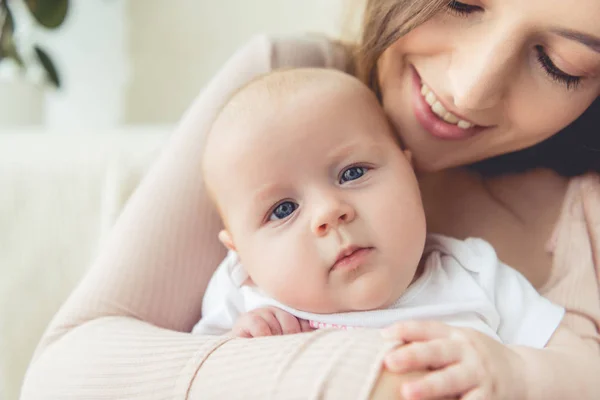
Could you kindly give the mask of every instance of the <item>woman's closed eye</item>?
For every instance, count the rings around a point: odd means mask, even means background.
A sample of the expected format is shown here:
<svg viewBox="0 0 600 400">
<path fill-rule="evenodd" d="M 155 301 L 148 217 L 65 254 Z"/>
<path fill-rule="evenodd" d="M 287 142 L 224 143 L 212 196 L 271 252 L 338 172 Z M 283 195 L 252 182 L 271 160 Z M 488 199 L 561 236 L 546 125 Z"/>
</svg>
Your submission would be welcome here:
<svg viewBox="0 0 600 400">
<path fill-rule="evenodd" d="M 473 5 L 457 1 L 450 1 L 448 4 L 449 11 L 460 16 L 465 16 L 471 14 L 475 12 L 482 11 L 482 7 Z"/>
<path fill-rule="evenodd" d="M 268 221 L 274 221 L 286 219 L 294 213 L 298 207 L 298 204 L 288 200 L 286 200 L 277 204 L 270 213 L 268 217 Z"/>
<path fill-rule="evenodd" d="M 534 47 L 536 54 L 536 58 L 543 71 L 554 81 L 564 86 L 568 89 L 576 89 L 581 82 L 582 77 L 568 74 L 557 67 L 545 50 L 544 46 L 538 45 Z M 450 1 L 447 6 L 450 13 L 454 14 L 460 17 L 466 18 L 471 16 L 472 14 L 484 11 L 484 9 L 480 6 L 457 1 Z"/>
<path fill-rule="evenodd" d="M 339 178 L 339 184 L 342 184 L 359 179 L 365 175 L 369 170 L 370 168 L 363 166 L 352 166 L 343 170 Z"/>
<path fill-rule="evenodd" d="M 543 46 L 539 45 L 534 48 L 537 53 L 537 60 L 547 74 L 555 81 L 564 85 L 568 89 L 575 89 L 581 82 L 582 78 L 578 76 L 569 75 L 558 68 L 551 59 L 546 52 Z"/>
</svg>

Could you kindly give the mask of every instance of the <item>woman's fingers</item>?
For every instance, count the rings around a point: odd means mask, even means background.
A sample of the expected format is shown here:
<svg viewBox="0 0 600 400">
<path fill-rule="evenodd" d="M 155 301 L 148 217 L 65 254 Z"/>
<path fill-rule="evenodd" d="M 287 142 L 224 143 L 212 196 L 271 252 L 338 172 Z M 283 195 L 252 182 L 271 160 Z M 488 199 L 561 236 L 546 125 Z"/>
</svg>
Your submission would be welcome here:
<svg viewBox="0 0 600 400">
<path fill-rule="evenodd" d="M 405 345 L 398 348 L 389 353 L 384 359 L 384 363 L 387 368 L 394 372 L 401 373 L 420 370 L 433 369 L 441 368 L 457 362 L 461 359 L 461 347 L 450 341 L 445 339 L 438 339 L 427 342 L 417 342 Z"/>
<path fill-rule="evenodd" d="M 461 399 L 462 400 L 485 400 L 489 397 L 486 395 L 486 391 L 483 388 L 479 387 L 470 391 L 464 395 Z"/>
<path fill-rule="evenodd" d="M 462 364 L 458 364 L 441 370 L 430 373 L 414 382 L 407 383 L 402 390 L 402 394 L 409 400 L 417 399 L 421 400 L 430 399 L 437 399 L 446 397 L 459 396 L 463 393 L 467 393 L 477 386 L 479 382 L 476 373 Z"/>
</svg>

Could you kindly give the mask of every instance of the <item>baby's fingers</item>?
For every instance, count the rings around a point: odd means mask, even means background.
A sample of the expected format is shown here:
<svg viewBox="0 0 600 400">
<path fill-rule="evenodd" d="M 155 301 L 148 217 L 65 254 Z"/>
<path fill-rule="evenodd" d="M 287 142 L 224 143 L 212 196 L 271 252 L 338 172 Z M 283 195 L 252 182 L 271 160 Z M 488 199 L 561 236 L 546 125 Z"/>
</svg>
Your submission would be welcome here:
<svg viewBox="0 0 600 400">
<path fill-rule="evenodd" d="M 271 309 L 265 309 L 260 311 L 258 315 L 267 324 L 269 329 L 270 335 L 282 335 L 283 331 L 281 326 L 275 314 Z"/>
<path fill-rule="evenodd" d="M 269 336 L 273 335 L 272 330 L 266 320 L 258 316 L 254 316 L 256 317 L 251 318 L 248 323 L 244 330 L 248 333 L 250 337 L 258 337 Z"/>
<path fill-rule="evenodd" d="M 232 330 L 232 334 L 237 337 L 245 338 L 249 338 L 265 336 L 270 336 L 271 332 L 269 326 L 260 316 L 249 314 L 244 315 L 237 321 Z"/>
<path fill-rule="evenodd" d="M 478 386 L 480 381 L 477 376 L 476 372 L 464 367 L 461 363 L 441 370 L 433 372 L 416 381 L 405 384 L 402 390 L 403 396 L 408 400 L 419 400 L 436 399 L 455 396 L 462 398 L 462 395 L 468 393 Z"/>
<path fill-rule="evenodd" d="M 439 339 L 426 342 L 417 342 L 402 346 L 394 350 L 387 355 L 384 360 L 384 365 L 393 372 L 402 373 L 420 370 L 433 369 L 438 369 L 457 362 L 461 359 L 461 348 L 454 343 L 444 339 Z"/>
<path fill-rule="evenodd" d="M 302 332 L 300 322 L 298 318 L 287 312 L 282 310 L 276 310 L 275 314 L 279 324 L 282 330 L 282 334 L 294 334 Z"/>
<path fill-rule="evenodd" d="M 299 321 L 302 333 L 303 332 L 310 332 L 314 330 L 316 329 L 311 326 L 309 321 L 302 319 L 299 320 Z"/>
</svg>

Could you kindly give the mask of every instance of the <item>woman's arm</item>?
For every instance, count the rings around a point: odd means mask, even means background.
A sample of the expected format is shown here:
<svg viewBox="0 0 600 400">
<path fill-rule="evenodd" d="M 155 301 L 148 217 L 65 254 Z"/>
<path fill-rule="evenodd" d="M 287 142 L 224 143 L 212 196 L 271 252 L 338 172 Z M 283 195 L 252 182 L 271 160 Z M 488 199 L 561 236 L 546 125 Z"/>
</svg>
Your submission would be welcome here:
<svg viewBox="0 0 600 400">
<path fill-rule="evenodd" d="M 382 359 L 391 345 L 382 341 L 378 332 L 371 330 L 325 330 L 299 335 L 288 335 L 254 339 L 230 339 L 226 337 L 202 336 L 164 330 L 134 319 L 119 317 L 108 317 L 86 323 L 73 330 L 40 353 L 28 373 L 21 399 L 138 399 L 142 400 L 165 399 L 298 399 L 367 399 L 373 387 L 383 386 L 379 393 L 394 393 L 394 387 L 390 387 L 389 382 L 399 385 L 398 379 L 389 379 L 376 385 Z"/>
<path fill-rule="evenodd" d="M 583 210 L 587 228 L 590 238 L 592 257 L 595 268 L 598 285 L 600 288 L 600 173 L 587 175 L 581 183 L 581 191 Z M 598 319 L 596 325 L 597 330 L 600 334 L 600 319 Z"/>
<path fill-rule="evenodd" d="M 387 356 L 385 362 L 394 371 L 403 372 L 426 366 L 440 367 L 439 355 L 444 354 L 449 366 L 446 371 L 434 372 L 405 386 L 406 391 L 415 390 L 430 393 L 444 389 L 453 390 L 462 382 L 468 386 L 475 381 L 480 383 L 481 389 L 499 396 L 491 398 L 550 399 L 600 399 L 600 386 L 597 381 L 600 371 L 600 355 L 598 351 L 598 327 L 600 304 L 598 273 L 600 225 L 600 178 L 595 174 L 573 180 L 569 187 L 551 248 L 554 254 L 554 267 L 548 284 L 543 289 L 545 295 L 567 308 L 567 314 L 563 322 L 569 329 L 562 327 L 558 328 L 546 349 L 536 349 L 520 346 L 503 346 L 485 336 L 474 331 L 450 327 L 437 323 L 413 322 L 398 324 L 388 332 L 393 338 L 406 343 L 421 342 L 427 343 L 405 346 Z M 452 357 L 465 361 L 465 368 L 459 371 L 452 367 L 458 363 Z M 440 351 L 440 339 L 446 340 L 450 351 Z"/>
<path fill-rule="evenodd" d="M 566 399 L 600 399 L 600 385 L 598 385 L 598 375 L 600 371 L 600 357 L 597 353 L 593 353 L 581 338 L 570 330 L 560 326 L 545 349 L 535 349 L 524 347 L 516 347 L 512 349 L 517 353 L 520 359 L 520 384 L 522 396 L 518 398 L 529 399 L 561 400 Z"/>
<path fill-rule="evenodd" d="M 192 335 L 188 333 L 200 316 L 202 296 L 210 276 L 224 254 L 217 239 L 219 220 L 210 205 L 201 181 L 200 160 L 205 135 L 217 111 L 230 93 L 254 77 L 281 66 L 337 66 L 344 57 L 324 38 L 290 40 L 274 47 L 273 42 L 265 37 L 257 37 L 232 58 L 191 107 L 165 149 L 125 208 L 107 242 L 84 279 L 52 321 L 37 350 L 26 376 L 22 393 L 22 399 L 112 399 L 255 398 L 275 397 L 366 398 L 379 373 L 380 361 L 389 346 L 381 340 L 376 332 L 320 332 L 255 340 L 230 340 L 226 338 Z"/>
<path fill-rule="evenodd" d="M 514 348 L 521 360 L 523 385 L 525 392 L 524 398 L 535 399 L 600 399 L 600 386 L 597 381 L 600 371 L 600 294 L 598 277 L 600 242 L 600 177 L 591 174 L 572 180 L 568 189 L 551 247 L 554 256 L 552 274 L 548 282 L 541 291 L 547 297 L 556 303 L 564 306 L 567 311 L 563 324 L 570 329 L 558 329 L 546 349 L 540 350 L 522 347 Z"/>
<path fill-rule="evenodd" d="M 522 360 L 527 398 L 560 399 L 574 398 L 583 399 L 600 399 L 600 386 L 597 381 L 600 371 L 600 292 L 599 288 L 600 252 L 600 178 L 596 175 L 590 174 L 574 179 L 570 184 L 551 246 L 554 256 L 553 272 L 548 283 L 542 290 L 544 295 L 555 302 L 565 306 L 567 310 L 564 322 L 570 329 L 561 329 L 555 333 L 547 349 L 539 350 L 524 348 L 516 349 Z"/>
<path fill-rule="evenodd" d="M 549 249 L 553 252 L 553 269 L 547 284 L 539 291 L 553 302 L 563 305 L 566 309 L 565 324 L 586 341 L 593 353 L 600 354 L 600 246 L 600 177 L 596 174 L 589 175 L 573 179 L 567 192 L 560 217 Z"/>
</svg>

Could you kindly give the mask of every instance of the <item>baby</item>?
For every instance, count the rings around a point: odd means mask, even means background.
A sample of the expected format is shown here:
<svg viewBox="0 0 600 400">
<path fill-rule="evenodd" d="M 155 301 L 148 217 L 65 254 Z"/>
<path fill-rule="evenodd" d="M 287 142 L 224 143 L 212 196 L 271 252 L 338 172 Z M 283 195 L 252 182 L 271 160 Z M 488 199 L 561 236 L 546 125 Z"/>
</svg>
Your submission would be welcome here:
<svg viewBox="0 0 600 400">
<path fill-rule="evenodd" d="M 230 331 L 237 336 L 250 337 L 303 331 L 312 328 L 386 327 L 399 320 L 433 319 L 457 326 L 474 328 L 505 343 L 543 347 L 561 322 L 564 310 L 541 297 L 522 275 L 500 262 L 491 246 L 480 239 L 458 240 L 435 235 L 426 236 L 426 224 L 418 186 L 408 153 L 402 150 L 376 98 L 365 86 L 351 76 L 336 71 L 301 69 L 276 72 L 253 81 L 234 95 L 225 106 L 215 122 L 206 145 L 203 169 L 206 184 L 226 227 L 218 236 L 230 252 L 215 274 L 207 289 L 203 305 L 203 317 L 194 330 L 199 333 L 220 334 Z"/>
<path fill-rule="evenodd" d="M 545 348 L 559 327 L 565 311 L 539 295 L 522 275 L 499 261 L 492 247 L 481 239 L 458 240 L 438 235 L 427 235 L 424 212 L 410 154 L 402 150 L 379 103 L 370 90 L 352 76 L 330 70 L 302 69 L 281 71 L 258 78 L 233 95 L 217 117 L 206 144 L 203 166 L 204 181 L 225 225 L 218 238 L 230 251 L 210 282 L 203 301 L 203 317 L 193 331 L 202 334 L 231 334 L 242 337 L 297 333 L 316 328 L 385 328 L 398 321 L 435 320 L 451 326 L 472 328 L 505 344 Z M 485 352 L 490 346 L 471 346 L 472 354 L 486 358 L 483 363 L 498 366 L 502 363 L 497 350 Z M 452 377 L 457 359 L 423 361 L 424 366 L 447 369 Z M 477 364 L 464 358 L 464 376 L 481 376 Z M 445 393 L 452 395 L 468 390 L 449 386 Z M 430 358 L 437 353 L 421 348 Z M 457 351 L 451 343 L 446 355 Z M 447 385 L 457 385 L 455 378 Z M 515 370 L 510 366 L 500 370 Z"/>
<path fill-rule="evenodd" d="M 248 337 L 304 331 L 309 323 L 312 328 L 382 328 L 400 320 L 433 319 L 457 326 L 474 328 L 505 343 L 543 347 L 561 322 L 564 310 L 540 296 L 522 275 L 499 261 L 492 247 L 480 239 L 458 240 L 437 235 L 426 236 L 426 223 L 418 185 L 409 154 L 402 150 L 390 125 L 372 92 L 353 77 L 336 71 L 309 69 L 278 71 L 259 78 L 237 92 L 224 107 L 214 124 L 206 144 L 203 167 L 205 182 L 225 225 L 218 238 L 231 251 L 208 285 L 203 305 L 203 318 L 195 328 L 195 333 L 222 334 L 232 330 L 233 335 Z"/>
<path fill-rule="evenodd" d="M 409 154 L 402 149 L 374 95 L 356 79 L 343 73 L 326 70 L 301 69 L 276 72 L 253 81 L 234 95 L 223 109 L 214 124 L 206 145 L 203 169 L 206 184 L 226 227 L 219 235 L 221 242 L 231 251 L 210 282 L 203 305 L 203 318 L 195 328 L 196 333 L 221 334 L 232 330 L 234 335 L 249 337 L 298 332 L 308 329 L 307 322 L 314 328 L 386 327 L 398 320 L 433 319 L 453 325 L 473 328 L 506 343 L 544 347 L 562 320 L 564 310 L 541 297 L 521 274 L 500 262 L 491 246 L 480 239 L 457 240 L 437 235 L 426 235 L 424 211 Z"/>
</svg>

